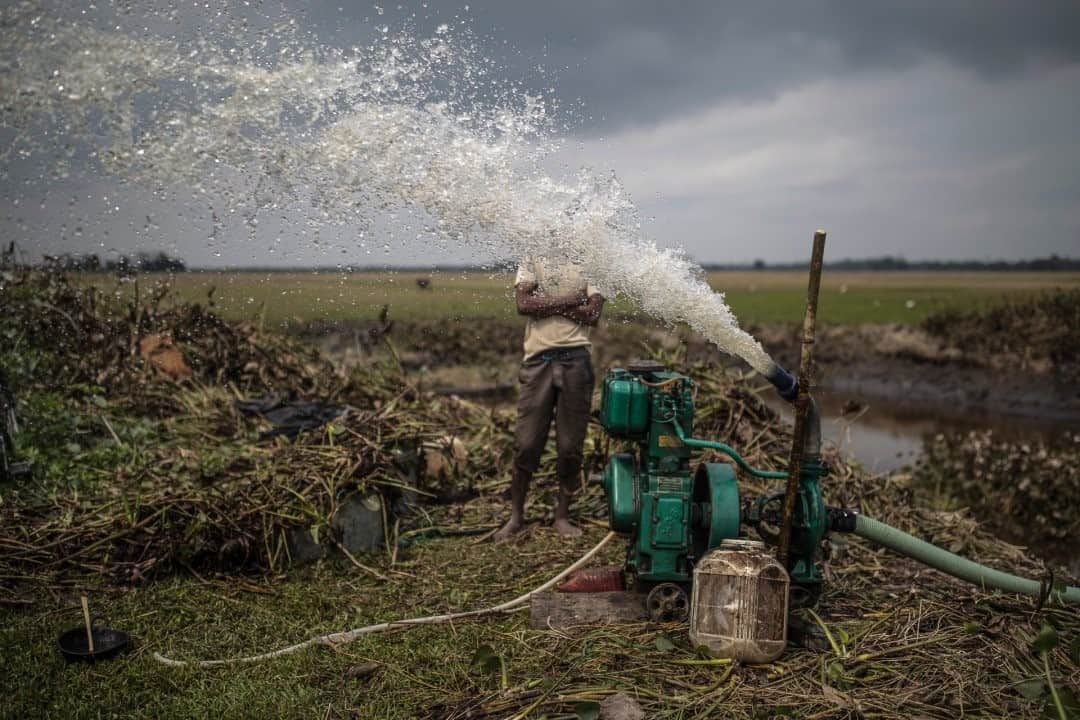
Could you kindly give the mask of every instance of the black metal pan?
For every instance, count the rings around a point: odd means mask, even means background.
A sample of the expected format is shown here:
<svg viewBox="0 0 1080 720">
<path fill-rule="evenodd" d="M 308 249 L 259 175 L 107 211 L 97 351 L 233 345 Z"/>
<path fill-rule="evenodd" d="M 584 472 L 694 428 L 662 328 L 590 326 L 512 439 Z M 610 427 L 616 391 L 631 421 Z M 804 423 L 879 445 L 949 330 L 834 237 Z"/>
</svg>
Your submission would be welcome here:
<svg viewBox="0 0 1080 720">
<path fill-rule="evenodd" d="M 94 651 L 90 653 L 85 625 L 66 630 L 58 637 L 58 644 L 61 652 L 69 662 L 80 661 L 92 662 L 112 658 L 124 650 L 130 644 L 130 637 L 127 632 L 102 626 L 96 619 L 92 624 L 92 634 Z"/>
</svg>

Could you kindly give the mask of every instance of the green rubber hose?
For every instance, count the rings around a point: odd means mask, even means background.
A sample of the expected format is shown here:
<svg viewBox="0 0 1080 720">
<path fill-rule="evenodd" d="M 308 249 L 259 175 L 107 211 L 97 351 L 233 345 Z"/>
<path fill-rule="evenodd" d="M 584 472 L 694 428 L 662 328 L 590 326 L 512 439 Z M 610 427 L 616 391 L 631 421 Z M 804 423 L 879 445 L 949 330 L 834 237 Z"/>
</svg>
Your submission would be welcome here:
<svg viewBox="0 0 1080 720">
<path fill-rule="evenodd" d="M 956 555 L 874 519 L 858 514 L 855 518 L 855 534 L 884 546 L 898 553 L 914 559 L 945 573 L 985 588 L 994 588 L 1005 592 L 1039 596 L 1045 589 L 1043 583 L 995 570 Z M 1070 603 L 1080 603 L 1080 587 L 1068 587 L 1062 592 L 1051 591 L 1051 597 Z"/>
</svg>

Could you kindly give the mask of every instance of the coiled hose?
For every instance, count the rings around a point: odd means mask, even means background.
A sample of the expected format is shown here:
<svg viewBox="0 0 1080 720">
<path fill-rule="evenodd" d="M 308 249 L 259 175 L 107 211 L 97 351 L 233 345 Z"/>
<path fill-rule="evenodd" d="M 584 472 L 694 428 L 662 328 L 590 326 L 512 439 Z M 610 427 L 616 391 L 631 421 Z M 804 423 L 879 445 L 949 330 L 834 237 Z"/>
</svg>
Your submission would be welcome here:
<svg viewBox="0 0 1080 720">
<path fill-rule="evenodd" d="M 1080 587 L 1067 587 L 1062 591 L 1047 588 L 1043 582 L 1020 577 L 993 569 L 956 555 L 886 524 L 861 514 L 853 514 L 854 518 L 854 533 L 896 552 L 919 561 L 947 574 L 985 588 L 994 588 L 1005 592 L 1029 595 L 1038 597 L 1044 595 L 1069 603 L 1080 603 Z"/>
</svg>

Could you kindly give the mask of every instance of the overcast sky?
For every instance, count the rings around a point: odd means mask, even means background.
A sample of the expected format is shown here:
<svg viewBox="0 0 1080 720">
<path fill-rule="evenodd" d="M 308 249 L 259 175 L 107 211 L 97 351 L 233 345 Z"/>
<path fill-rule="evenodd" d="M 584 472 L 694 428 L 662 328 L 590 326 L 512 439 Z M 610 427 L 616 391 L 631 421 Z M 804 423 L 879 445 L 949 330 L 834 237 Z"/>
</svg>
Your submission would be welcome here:
<svg viewBox="0 0 1080 720">
<path fill-rule="evenodd" d="M 466 19 L 507 75 L 552 88 L 570 129 L 565 151 L 555 161 L 615 172 L 635 197 L 652 236 L 663 244 L 680 244 L 703 263 L 804 260 L 814 228 L 827 228 L 832 258 L 902 255 L 910 259 L 1015 259 L 1056 254 L 1080 255 L 1080 2 L 792 2 L 484 1 L 368 4 L 338 1 L 295 3 L 287 13 L 322 43 L 343 47 L 364 42 L 376 25 L 415 24 L 420 35 L 455 17 Z M 165 212 L 154 201 L 107 178 L 85 178 L 52 188 L 44 205 L 20 197 L 18 169 L 6 167 L 1 211 L 4 237 L 41 252 L 169 249 L 193 265 L 371 263 L 372 258 L 350 248 L 348 228 L 339 229 L 332 258 L 297 235 L 274 258 L 263 255 L 260 240 L 242 237 L 208 249 L 209 218 Z M 476 258 L 411 245 L 376 259 L 386 263 L 469 262 Z M 155 17 L 149 31 L 165 35 L 200 32 L 211 19 L 185 7 L 171 22 Z M 149 213 L 156 219 L 154 232 L 135 235 Z M 127 14 L 121 23 L 129 33 L 146 23 Z M 84 222 L 107 205 L 119 208 L 97 222 Z M 96 229 L 77 236 L 71 229 L 77 221 Z"/>
</svg>

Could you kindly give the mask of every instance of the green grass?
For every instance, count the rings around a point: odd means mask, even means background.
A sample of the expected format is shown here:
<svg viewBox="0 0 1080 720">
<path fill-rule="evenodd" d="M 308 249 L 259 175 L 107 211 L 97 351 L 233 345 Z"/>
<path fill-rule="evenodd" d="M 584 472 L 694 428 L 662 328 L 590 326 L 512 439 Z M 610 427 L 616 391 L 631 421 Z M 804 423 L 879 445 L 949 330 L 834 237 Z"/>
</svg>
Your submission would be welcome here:
<svg viewBox="0 0 1080 720">
<path fill-rule="evenodd" d="M 1080 283 L 1080 275 L 971 273 L 839 273 L 823 278 L 819 304 L 819 319 L 830 324 L 872 324 L 887 323 L 916 324 L 932 313 L 946 309 L 969 310 L 1009 301 L 1025 299 L 1056 287 L 1077 287 Z M 732 308 L 744 324 L 801 321 L 806 298 L 806 277 L 798 273 L 713 273 L 708 276 L 713 287 L 725 291 Z"/>
<path fill-rule="evenodd" d="M 391 582 L 381 584 L 340 560 L 292 571 L 286 578 L 239 583 L 234 579 L 169 578 L 125 593 L 114 589 L 91 593 L 92 612 L 135 637 L 133 650 L 112 661 L 90 665 L 65 663 L 54 643 L 61 630 L 81 625 L 78 595 L 63 593 L 29 611 L 0 610 L 2 717 L 263 718 L 355 717 L 387 719 L 424 717 L 432 704 L 494 694 L 500 679 L 470 666 L 476 648 L 487 643 L 505 660 L 511 686 L 545 682 L 552 647 L 577 648 L 589 639 L 561 640 L 527 628 L 527 612 L 493 620 L 413 629 L 364 638 L 339 648 L 317 647 L 258 664 L 209 669 L 167 668 L 152 659 L 154 651 L 181 659 L 228 657 L 263 652 L 325 633 L 408 616 L 481 607 L 521 594 L 557 572 L 603 533 L 595 529 L 574 548 L 563 545 L 547 530 L 536 533 L 513 553 L 470 553 L 472 539 L 432 540 L 404 552 Z M 670 653 L 637 658 L 638 663 L 667 663 Z M 365 677 L 350 677 L 349 667 L 376 665 Z M 615 562 L 622 544 L 609 553 Z"/>
<path fill-rule="evenodd" d="M 174 290 L 178 299 L 205 301 L 210 292 L 218 310 L 227 318 L 255 320 L 270 326 L 291 326 L 313 321 L 340 322 L 375 318 L 384 304 L 390 307 L 391 316 L 399 320 L 513 318 L 512 277 L 504 274 L 460 273 L 419 274 L 386 272 L 346 274 L 336 273 L 269 273 L 230 271 L 182 274 L 174 278 Z M 903 273 L 827 273 L 823 279 L 819 315 L 823 322 L 837 324 L 882 323 L 918 323 L 930 313 L 945 309 L 972 309 L 1010 300 L 1024 299 L 1050 289 L 1080 287 L 1079 273 Z M 711 272 L 707 278 L 714 289 L 724 292 L 743 325 L 801 320 L 806 291 L 806 275 L 798 272 Z M 135 283 L 118 284 L 113 277 L 92 276 L 92 281 L 123 296 L 135 291 Z M 634 307 L 616 298 L 605 311 L 609 319 L 634 315 Z M 139 280 L 140 292 L 163 278 L 145 275 Z M 423 290 L 415 283 L 418 277 L 431 277 L 431 288 Z"/>
</svg>

